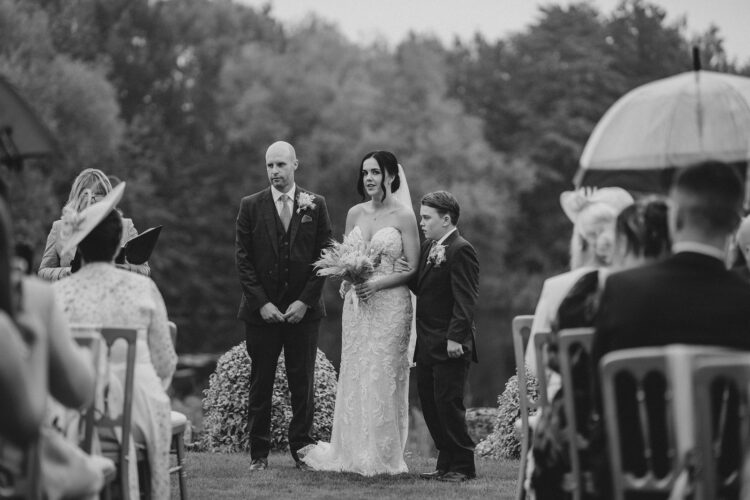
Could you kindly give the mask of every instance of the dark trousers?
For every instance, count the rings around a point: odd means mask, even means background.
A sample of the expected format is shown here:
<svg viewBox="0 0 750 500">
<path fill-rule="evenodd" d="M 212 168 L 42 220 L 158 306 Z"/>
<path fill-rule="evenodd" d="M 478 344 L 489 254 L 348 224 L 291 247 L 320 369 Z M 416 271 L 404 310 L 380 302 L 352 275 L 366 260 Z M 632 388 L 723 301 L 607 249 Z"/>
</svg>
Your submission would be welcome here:
<svg viewBox="0 0 750 500">
<path fill-rule="evenodd" d="M 417 363 L 417 388 L 426 424 L 438 451 L 437 470 L 463 473 L 471 476 L 475 476 L 474 451 L 474 443 L 469 435 L 465 417 L 465 409 L 463 401 L 465 384 L 468 373 L 469 361 L 462 359 L 453 359 L 430 365 Z"/>
<path fill-rule="evenodd" d="M 288 432 L 288 439 L 292 456 L 297 460 L 297 450 L 316 441 L 311 436 L 314 412 L 314 370 L 317 347 L 319 320 L 294 325 L 285 323 L 260 325 L 246 323 L 246 338 L 247 350 L 252 362 L 251 367 L 247 430 L 250 436 L 250 449 L 252 459 L 268 457 L 271 445 L 271 436 L 270 425 L 273 389 L 278 358 L 283 347 L 289 389 L 291 395 L 292 417 Z"/>
</svg>

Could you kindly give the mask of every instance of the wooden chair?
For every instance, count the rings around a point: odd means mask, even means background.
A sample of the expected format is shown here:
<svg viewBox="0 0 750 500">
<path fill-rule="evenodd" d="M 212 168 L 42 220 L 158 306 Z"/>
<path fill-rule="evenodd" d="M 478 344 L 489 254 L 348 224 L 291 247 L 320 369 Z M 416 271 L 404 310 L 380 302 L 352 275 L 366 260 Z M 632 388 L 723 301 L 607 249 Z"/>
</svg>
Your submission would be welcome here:
<svg viewBox="0 0 750 500">
<path fill-rule="evenodd" d="M 121 499 L 130 500 L 129 491 L 129 445 L 131 434 L 133 397 L 136 351 L 137 329 L 123 328 L 99 327 L 99 331 L 107 349 L 107 359 L 110 359 L 111 350 L 115 342 L 121 339 L 127 343 L 125 381 L 123 389 L 124 399 L 122 412 L 112 419 L 107 408 L 107 399 L 105 394 L 105 411 L 95 422 L 95 427 L 100 435 L 116 436 L 116 430 L 121 429 L 121 439 L 101 439 L 102 455 L 113 460 L 116 465 L 118 473 L 118 483 Z M 111 488 L 105 488 L 105 498 L 109 498 Z"/>
<path fill-rule="evenodd" d="M 600 363 L 605 426 L 606 430 L 614 499 L 623 500 L 628 491 L 638 492 L 669 493 L 680 470 L 680 466 L 676 451 L 671 377 L 664 348 L 635 348 L 608 353 Z M 625 427 L 633 424 L 635 429 Z"/>
<path fill-rule="evenodd" d="M 539 409 L 547 408 L 549 402 L 548 397 L 547 370 L 545 353 L 547 348 L 553 340 L 553 336 L 551 332 L 537 332 L 534 336 L 535 357 L 536 365 L 536 375 L 538 387 Z"/>
<path fill-rule="evenodd" d="M 738 497 L 741 481 L 744 447 L 741 443 L 748 443 L 750 420 L 750 394 L 747 387 L 750 382 L 750 356 L 728 355 L 721 358 L 702 361 L 698 364 L 694 372 L 693 385 L 695 406 L 697 447 L 695 461 L 697 465 L 695 473 L 696 498 L 705 500 Z"/>
<path fill-rule="evenodd" d="M 180 412 L 172 411 L 171 416 L 172 439 L 170 453 L 176 455 L 176 465 L 168 470 L 170 474 L 178 474 L 180 497 L 181 500 L 187 500 L 187 488 L 185 475 L 184 462 L 185 449 L 184 446 L 184 435 L 188 420 L 186 416 Z M 169 321 L 170 334 L 175 347 L 177 336 L 177 327 L 174 322 Z"/>
<path fill-rule="evenodd" d="M 579 456 L 581 449 L 586 447 L 588 443 L 582 442 L 577 425 L 579 410 L 575 404 L 575 387 L 572 370 L 573 366 L 573 355 L 584 353 L 588 358 L 588 384 L 585 390 L 593 396 L 594 391 L 593 380 L 595 374 L 590 359 L 594 328 L 563 329 L 559 334 L 559 353 L 560 369 L 562 381 L 563 399 L 566 421 L 566 433 L 569 445 L 568 450 L 571 467 L 570 480 L 566 482 L 574 500 L 581 500 L 585 482 Z"/>
<path fill-rule="evenodd" d="M 546 390 L 545 369 L 543 361 L 543 347 L 550 341 L 550 335 L 545 333 L 535 335 L 535 353 L 537 364 L 537 374 L 539 398 L 533 400 L 527 389 L 527 383 L 525 359 L 525 353 L 531 334 L 531 328 L 533 320 L 533 315 L 521 315 L 513 318 L 512 327 L 515 361 L 516 361 L 521 425 L 521 453 L 516 496 L 517 500 L 523 500 L 525 496 L 524 484 L 528 453 L 530 444 L 530 435 L 529 412 L 534 409 L 540 409 L 547 403 Z"/>
<path fill-rule="evenodd" d="M 82 421 L 83 437 L 80 442 L 80 446 L 83 451 L 90 454 L 92 451 L 96 409 L 95 410 L 97 388 L 100 382 L 99 365 L 98 361 L 100 353 L 101 343 L 101 337 L 92 335 L 74 335 L 79 332 L 73 327 L 74 338 L 78 345 L 85 348 L 91 352 L 91 357 L 95 370 L 95 377 L 94 392 L 91 403 L 87 408 L 82 411 L 81 419 Z"/>
</svg>

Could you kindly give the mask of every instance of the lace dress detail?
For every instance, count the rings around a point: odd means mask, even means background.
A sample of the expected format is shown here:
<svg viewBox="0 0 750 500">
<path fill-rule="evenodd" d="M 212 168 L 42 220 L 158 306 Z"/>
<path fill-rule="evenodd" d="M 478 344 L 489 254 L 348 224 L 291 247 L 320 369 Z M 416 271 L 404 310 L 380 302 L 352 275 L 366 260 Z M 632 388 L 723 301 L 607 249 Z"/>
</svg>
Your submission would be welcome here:
<svg viewBox="0 0 750 500">
<path fill-rule="evenodd" d="M 306 447 L 299 451 L 305 462 L 318 470 L 346 471 L 366 475 L 403 473 L 408 471 L 403 455 L 408 431 L 409 339 L 412 320 L 412 303 L 409 288 L 405 285 L 378 291 L 366 302 L 355 300 L 353 288 L 345 295 L 342 319 L 342 349 L 331 442 L 322 442 Z M 400 231 L 392 226 L 379 229 L 373 236 L 371 246 L 382 255 L 374 276 L 375 280 L 393 273 L 393 263 L 404 254 Z M 361 230 L 356 226 L 351 233 L 362 238 Z"/>
<path fill-rule="evenodd" d="M 53 287 L 70 324 L 91 325 L 122 326 L 138 329 L 133 402 L 133 429 L 144 438 L 147 448 L 149 465 L 151 470 L 151 494 L 154 499 L 169 498 L 170 482 L 168 471 L 171 434 L 171 404 L 165 390 L 169 385 L 176 366 L 177 359 L 169 332 L 167 313 L 163 299 L 152 279 L 119 269 L 109 263 L 92 263 L 84 266 L 76 273 L 54 283 Z M 124 384 L 126 349 L 124 343 L 118 342 L 112 347 L 110 370 Z M 131 498 L 138 498 L 138 477 L 135 459 L 130 459 L 129 472 Z M 134 447 L 131 442 L 131 455 L 134 455 Z"/>
</svg>

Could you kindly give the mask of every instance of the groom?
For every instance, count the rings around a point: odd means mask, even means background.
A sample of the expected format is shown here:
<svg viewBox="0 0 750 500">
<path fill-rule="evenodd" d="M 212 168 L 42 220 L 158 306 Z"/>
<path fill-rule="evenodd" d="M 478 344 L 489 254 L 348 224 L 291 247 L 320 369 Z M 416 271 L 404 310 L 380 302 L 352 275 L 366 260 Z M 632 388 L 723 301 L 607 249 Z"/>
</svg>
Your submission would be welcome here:
<svg viewBox="0 0 750 500">
<path fill-rule="evenodd" d="M 476 252 L 470 243 L 461 237 L 456 227 L 461 209 L 454 196 L 444 190 L 425 195 L 421 200 L 420 225 L 426 239 L 422 246 L 416 282 L 412 281 L 412 289 L 417 296 L 416 326 L 417 330 L 417 342 L 415 354 L 418 392 L 425 420 L 438 452 L 436 471 L 422 473 L 420 477 L 450 482 L 462 482 L 476 477 L 474 458 L 474 444 L 468 433 L 463 398 L 470 360 L 476 362 L 474 312 L 478 294 L 478 279 L 479 269 Z"/>
<path fill-rule="evenodd" d="M 271 145 L 266 152 L 266 168 L 271 187 L 242 199 L 236 223 L 236 264 L 243 293 L 237 317 L 245 322 L 247 350 L 252 362 L 251 367 L 247 429 L 250 437 L 251 471 L 267 469 L 271 443 L 270 422 L 273 388 L 278 357 L 283 347 L 293 415 L 288 432 L 290 449 L 298 468 L 309 468 L 298 459 L 297 450 L 316 441 L 311 437 L 314 409 L 314 370 L 320 319 L 326 314 L 321 295 L 324 280 L 316 275 L 312 266 L 331 237 L 331 225 L 324 198 L 295 186 L 294 176 L 298 163 L 292 144 L 280 141 Z"/>
</svg>

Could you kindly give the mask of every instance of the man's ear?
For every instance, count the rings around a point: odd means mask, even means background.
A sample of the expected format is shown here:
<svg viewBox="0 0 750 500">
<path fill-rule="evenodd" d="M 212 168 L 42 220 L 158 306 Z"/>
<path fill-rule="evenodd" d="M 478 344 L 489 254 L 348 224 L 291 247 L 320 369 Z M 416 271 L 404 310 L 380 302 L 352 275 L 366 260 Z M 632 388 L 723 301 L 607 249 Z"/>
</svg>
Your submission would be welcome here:
<svg viewBox="0 0 750 500">
<path fill-rule="evenodd" d="M 447 226 L 450 225 L 451 221 L 450 216 L 449 214 L 445 214 L 442 218 L 443 226 Z"/>
</svg>

